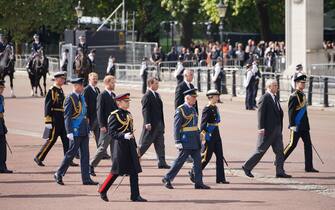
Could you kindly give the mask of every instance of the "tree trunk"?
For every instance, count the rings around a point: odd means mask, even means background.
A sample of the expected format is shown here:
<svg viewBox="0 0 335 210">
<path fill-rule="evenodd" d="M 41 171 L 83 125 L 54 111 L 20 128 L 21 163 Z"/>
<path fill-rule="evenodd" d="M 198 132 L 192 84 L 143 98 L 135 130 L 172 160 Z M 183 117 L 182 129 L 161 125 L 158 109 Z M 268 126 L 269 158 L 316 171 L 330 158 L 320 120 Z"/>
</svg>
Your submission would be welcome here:
<svg viewBox="0 0 335 210">
<path fill-rule="evenodd" d="M 187 47 L 189 47 L 191 43 L 193 34 L 193 26 L 192 21 L 193 23 L 193 18 L 189 17 L 187 18 L 183 18 L 181 22 L 182 26 L 182 33 L 181 42 L 182 46 Z"/>
<path fill-rule="evenodd" d="M 271 37 L 271 33 L 269 17 L 267 6 L 267 1 L 265 0 L 256 0 L 256 7 L 258 15 L 258 17 L 260 21 L 260 27 L 261 39 L 265 41 L 270 41 Z"/>
</svg>

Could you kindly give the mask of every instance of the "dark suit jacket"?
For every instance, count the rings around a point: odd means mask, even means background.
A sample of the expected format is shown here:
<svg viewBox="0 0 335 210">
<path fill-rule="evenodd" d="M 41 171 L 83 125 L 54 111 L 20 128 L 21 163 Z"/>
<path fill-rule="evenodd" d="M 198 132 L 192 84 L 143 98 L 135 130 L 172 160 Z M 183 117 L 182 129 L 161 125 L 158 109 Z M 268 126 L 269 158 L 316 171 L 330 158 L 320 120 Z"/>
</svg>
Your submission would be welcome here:
<svg viewBox="0 0 335 210">
<path fill-rule="evenodd" d="M 117 108 L 116 102 L 114 98 L 115 98 L 115 94 L 113 92 L 111 96 L 105 89 L 103 92 L 98 95 L 97 100 L 97 113 L 98 123 L 100 128 L 105 127 L 107 128 L 108 126 L 108 118 L 112 111 L 116 110 Z"/>
<path fill-rule="evenodd" d="M 142 113 L 144 120 L 144 125 L 149 124 L 154 127 L 159 123 L 163 123 L 163 127 L 164 125 L 163 105 L 163 104 L 159 94 L 156 91 L 156 98 L 154 95 L 151 90 L 147 90 L 141 101 L 142 105 Z"/>
<path fill-rule="evenodd" d="M 84 90 L 84 95 L 87 106 L 87 115 L 86 115 L 89 120 L 91 127 L 93 123 L 96 120 L 97 116 L 97 97 L 100 92 L 99 88 L 97 87 L 95 87 L 95 91 L 96 90 L 95 92 L 90 85 L 87 85 Z"/>
<path fill-rule="evenodd" d="M 265 132 L 272 132 L 276 127 L 280 126 L 281 131 L 282 130 L 283 124 L 283 112 L 280 106 L 279 110 L 273 99 L 270 93 L 266 92 L 259 100 L 258 107 L 258 129 L 265 129 Z"/>
<path fill-rule="evenodd" d="M 176 109 L 181 105 L 184 103 L 184 96 L 183 92 L 185 92 L 187 90 L 192 89 L 194 88 L 193 84 L 190 84 L 190 88 L 189 89 L 185 81 L 184 81 L 182 82 L 178 85 L 177 86 L 175 92 L 175 109 Z M 197 102 L 194 107 L 195 107 L 197 114 L 198 112 L 198 107 Z"/>
</svg>

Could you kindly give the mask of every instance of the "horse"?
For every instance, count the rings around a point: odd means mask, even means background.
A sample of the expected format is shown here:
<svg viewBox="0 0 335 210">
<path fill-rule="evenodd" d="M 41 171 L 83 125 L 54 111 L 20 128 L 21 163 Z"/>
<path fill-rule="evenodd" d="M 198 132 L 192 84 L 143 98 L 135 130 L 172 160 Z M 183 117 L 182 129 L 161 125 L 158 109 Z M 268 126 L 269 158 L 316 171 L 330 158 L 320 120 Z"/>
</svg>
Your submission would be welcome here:
<svg viewBox="0 0 335 210">
<path fill-rule="evenodd" d="M 74 62 L 74 68 L 75 74 L 76 74 L 78 78 L 83 78 L 84 80 L 84 85 L 85 87 L 88 83 L 88 74 L 92 72 L 92 66 L 88 56 L 80 50 L 79 50 Z"/>
<path fill-rule="evenodd" d="M 39 88 L 40 92 L 41 97 L 42 96 L 46 95 L 46 80 L 47 74 L 49 71 L 49 62 L 48 58 L 44 55 L 43 50 L 39 50 L 34 56 L 32 60 L 33 61 L 29 63 L 28 72 L 29 77 L 32 89 L 32 91 L 31 95 L 33 96 L 37 95 L 37 91 Z M 40 80 L 43 76 L 43 79 L 44 93 L 40 84 Z"/>
<path fill-rule="evenodd" d="M 14 50 L 13 46 L 9 45 L 7 45 L 5 49 L 1 55 L 0 56 L 0 80 L 4 80 L 6 76 L 9 76 L 10 80 L 11 93 L 11 97 L 14 98 L 16 97 L 14 93 L 13 84 L 14 75 L 15 69 L 15 57 Z"/>
</svg>

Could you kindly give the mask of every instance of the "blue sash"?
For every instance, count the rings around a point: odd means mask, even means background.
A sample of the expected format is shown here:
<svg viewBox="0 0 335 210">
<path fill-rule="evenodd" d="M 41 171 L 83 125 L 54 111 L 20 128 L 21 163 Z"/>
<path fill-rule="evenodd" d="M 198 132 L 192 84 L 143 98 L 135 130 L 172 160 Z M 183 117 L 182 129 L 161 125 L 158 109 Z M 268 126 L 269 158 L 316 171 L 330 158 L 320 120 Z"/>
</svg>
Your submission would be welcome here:
<svg viewBox="0 0 335 210">
<path fill-rule="evenodd" d="M 84 96 L 80 96 L 80 99 L 81 101 L 77 103 L 81 103 L 81 104 L 82 109 L 78 111 L 81 111 L 79 115 L 77 117 L 73 118 L 72 119 L 71 126 L 72 124 L 73 131 L 73 135 L 77 137 L 78 135 L 79 137 L 79 131 L 80 125 L 85 118 L 87 110 L 85 102 Z M 75 104 L 72 105 L 75 106 Z"/>
<path fill-rule="evenodd" d="M 209 125 L 207 125 L 206 127 L 207 133 L 206 131 L 205 139 L 206 141 L 210 141 L 211 139 L 211 135 L 215 128 L 219 126 Z M 218 111 L 217 112 L 217 116 L 216 123 L 218 123 L 222 120 L 220 120 L 220 115 Z"/>
<path fill-rule="evenodd" d="M 302 118 L 306 112 L 307 108 L 305 105 L 304 107 L 303 107 L 300 109 L 295 117 L 295 121 L 294 119 L 297 129 L 297 132 L 301 123 Z"/>
</svg>

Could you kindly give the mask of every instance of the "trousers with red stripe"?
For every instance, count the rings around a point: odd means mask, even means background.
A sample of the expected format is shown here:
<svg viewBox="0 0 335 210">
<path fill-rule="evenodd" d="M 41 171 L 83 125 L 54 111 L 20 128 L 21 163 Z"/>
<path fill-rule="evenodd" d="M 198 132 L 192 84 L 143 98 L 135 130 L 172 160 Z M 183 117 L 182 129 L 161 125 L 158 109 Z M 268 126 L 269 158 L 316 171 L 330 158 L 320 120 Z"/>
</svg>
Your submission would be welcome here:
<svg viewBox="0 0 335 210">
<path fill-rule="evenodd" d="M 139 195 L 138 175 L 139 174 L 132 174 L 128 176 L 130 177 L 130 179 L 131 199 L 136 199 Z M 113 184 L 119 175 L 118 174 L 114 174 L 111 172 L 110 172 L 106 179 L 101 186 L 98 192 L 101 193 L 106 193 Z"/>
</svg>

